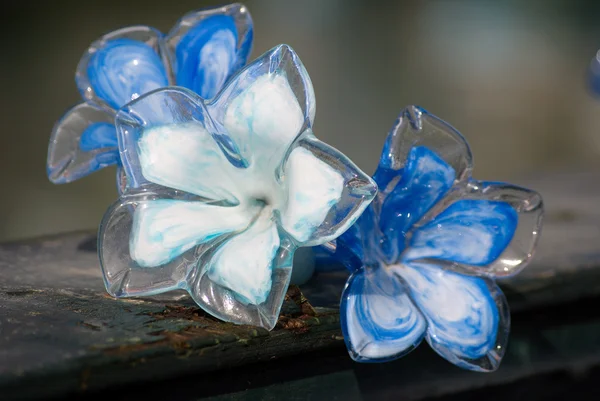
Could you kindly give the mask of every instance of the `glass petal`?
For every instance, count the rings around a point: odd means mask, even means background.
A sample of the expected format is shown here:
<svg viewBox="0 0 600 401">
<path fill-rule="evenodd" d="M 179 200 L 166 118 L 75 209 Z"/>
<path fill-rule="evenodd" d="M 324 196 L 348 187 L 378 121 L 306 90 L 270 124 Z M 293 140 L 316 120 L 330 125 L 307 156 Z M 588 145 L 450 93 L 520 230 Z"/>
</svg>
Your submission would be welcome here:
<svg viewBox="0 0 600 401">
<path fill-rule="evenodd" d="M 486 274 L 498 277 L 504 277 L 517 274 L 528 265 L 532 258 L 541 234 L 544 210 L 543 200 L 540 194 L 534 191 L 510 184 L 495 182 L 473 181 L 469 184 L 468 191 L 463 198 L 485 201 L 505 202 L 513 208 L 518 217 L 518 222 L 514 234 L 502 253 L 490 264 L 481 268 L 474 266 L 464 266 L 480 274 Z"/>
<path fill-rule="evenodd" d="M 510 323 L 508 308 L 505 297 L 493 281 L 486 278 L 461 275 L 441 268 L 432 264 L 411 262 L 405 264 L 392 266 L 393 270 L 402 277 L 410 289 L 412 299 L 428 321 L 427 340 L 433 349 L 447 360 L 463 368 L 479 371 L 493 371 L 498 367 L 506 348 Z"/>
<path fill-rule="evenodd" d="M 272 267 L 275 256 L 280 246 L 280 241 L 276 226 L 272 223 L 264 224 L 257 222 L 245 232 L 236 236 L 222 245 L 215 253 L 206 267 L 206 273 L 213 282 L 232 291 L 242 303 L 258 305 L 266 301 L 272 286 Z"/>
<path fill-rule="evenodd" d="M 109 33 L 93 43 L 84 55 L 79 63 L 76 75 L 77 85 L 84 99 L 108 110 L 115 110 L 144 94 L 161 87 L 169 85 L 170 68 L 161 33 L 152 28 L 144 26 L 134 26 L 125 28 Z"/>
<path fill-rule="evenodd" d="M 195 201 L 191 202 L 167 199 L 159 199 L 136 205 L 133 224 L 130 240 L 130 253 L 132 260 L 142 267 L 153 267 L 162 265 L 169 262 L 186 251 L 197 245 L 229 233 L 245 229 L 252 220 L 254 212 L 241 206 L 229 207 L 218 206 Z"/>
<path fill-rule="evenodd" d="M 113 115 L 90 105 L 82 103 L 69 110 L 56 124 L 51 135 L 48 152 L 47 165 L 47 173 L 50 180 L 56 184 L 69 183 L 107 166 L 119 163 L 119 159 Z"/>
<path fill-rule="evenodd" d="M 124 168 L 128 178 L 129 188 L 138 188 L 148 183 L 152 183 L 186 192 L 214 200 L 223 200 L 233 204 L 238 203 L 236 195 L 239 171 L 232 163 L 237 163 L 235 151 L 228 149 L 229 143 L 225 135 L 218 134 L 199 97 L 193 93 L 182 88 L 164 88 L 141 97 L 125 106 L 117 115 L 117 124 L 120 150 Z"/>
<path fill-rule="evenodd" d="M 354 224 L 338 237 L 320 246 L 313 248 L 318 256 L 315 268 L 316 272 L 327 272 L 347 269 L 351 272 L 358 270 L 365 264 L 361 231 L 359 227 L 361 218 L 370 210 L 367 208 Z"/>
<path fill-rule="evenodd" d="M 282 180 L 287 187 L 288 201 L 282 212 L 282 226 L 302 246 L 312 246 L 322 244 L 337 237 L 349 228 L 361 214 L 375 196 L 377 189 L 372 180 L 339 151 L 320 141 L 310 134 L 302 138 L 290 154 L 286 162 Z"/>
<path fill-rule="evenodd" d="M 388 273 L 382 268 L 366 270 L 362 268 L 351 275 L 342 296 L 340 312 L 341 323 L 345 341 L 350 354 L 353 359 L 360 362 L 381 362 L 398 358 L 408 353 L 418 346 L 424 336 L 427 324 L 423 316 L 414 305 L 397 277 Z"/>
<path fill-rule="evenodd" d="M 309 128 L 314 118 L 314 94 L 310 80 L 300 60 L 293 50 L 285 45 L 280 45 L 260 57 L 232 79 L 212 103 L 208 105 L 211 115 L 218 124 L 223 125 L 240 152 L 247 165 L 251 165 L 262 171 L 275 171 L 281 164 L 290 146 L 299 135 Z"/>
<path fill-rule="evenodd" d="M 199 257 L 218 242 L 227 239 L 233 231 L 243 229 L 252 218 L 240 212 L 237 208 L 206 205 L 198 201 L 190 202 L 173 199 L 156 199 L 159 195 L 149 192 L 123 197 L 107 211 L 100 226 L 99 237 L 99 255 L 107 291 L 112 295 L 118 297 L 150 295 L 187 287 L 186 279 L 190 271 L 196 267 Z"/>
<path fill-rule="evenodd" d="M 278 236 L 276 227 L 269 221 L 264 222 L 259 220 L 248 231 L 237 235 L 210 254 L 206 254 L 199 262 L 199 266 L 205 266 L 188 279 L 190 292 L 195 301 L 206 311 L 223 320 L 241 324 L 260 326 L 270 330 L 275 326 L 291 277 L 293 257 L 295 246 L 287 240 Z"/>
<path fill-rule="evenodd" d="M 485 266 L 495 261 L 511 242 L 518 224 L 518 216 L 516 211 L 509 203 L 498 201 L 468 199 L 470 200 L 460 200 L 454 203 L 428 223 L 414 231 L 409 247 L 402 257 L 404 261 L 422 259 L 442 259 L 447 261 L 476 266 Z"/>
<path fill-rule="evenodd" d="M 245 65 L 252 47 L 253 27 L 251 16 L 246 7 L 240 4 L 233 4 L 225 6 L 195 11 L 187 14 L 177 23 L 167 36 L 166 40 L 174 65 L 177 85 L 186 87 L 194 91 L 204 98 L 209 99 L 215 96 L 229 77 Z"/>
<path fill-rule="evenodd" d="M 405 239 L 408 232 L 451 188 L 455 180 L 456 174 L 455 170 L 435 153 L 425 146 L 416 146 L 411 149 L 399 179 L 392 190 L 384 194 L 379 217 L 379 224 L 384 237 L 381 247 L 389 264 L 395 262 L 405 247 Z"/>
<path fill-rule="evenodd" d="M 408 161 L 413 148 L 418 147 L 424 147 L 428 149 L 452 168 L 456 178 L 459 182 L 466 183 L 471 174 L 472 168 L 472 156 L 468 144 L 462 135 L 454 128 L 447 123 L 418 106 L 408 106 L 402 111 L 384 144 L 378 168 L 374 176 L 382 194 L 386 195 L 395 185 Z"/>
</svg>

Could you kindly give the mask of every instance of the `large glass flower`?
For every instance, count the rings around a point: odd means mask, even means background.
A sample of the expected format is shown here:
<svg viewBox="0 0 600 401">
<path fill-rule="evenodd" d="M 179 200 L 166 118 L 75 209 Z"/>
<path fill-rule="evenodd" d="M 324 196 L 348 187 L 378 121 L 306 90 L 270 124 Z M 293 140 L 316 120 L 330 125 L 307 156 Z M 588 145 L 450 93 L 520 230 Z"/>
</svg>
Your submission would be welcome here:
<svg viewBox="0 0 600 401">
<path fill-rule="evenodd" d="M 223 90 L 211 101 L 205 101 L 191 91 L 176 87 L 158 89 L 127 104 L 117 113 L 118 145 L 129 186 L 116 204 L 111 207 L 103 219 L 99 235 L 101 263 L 108 292 L 116 297 L 149 295 L 184 288 L 204 310 L 224 320 L 270 328 L 275 325 L 290 279 L 294 251 L 299 247 L 319 245 L 334 239 L 351 225 L 374 197 L 377 189 L 372 180 L 335 149 L 316 139 L 311 128 L 315 113 L 313 88 L 305 69 L 291 48 L 281 45 L 266 53 L 229 81 Z"/>
<path fill-rule="evenodd" d="M 176 85 L 188 88 L 207 100 L 214 97 L 229 77 L 242 68 L 246 63 L 251 50 L 253 33 L 251 17 L 245 6 L 237 3 L 227 6 L 191 12 L 180 19 L 166 36 L 149 26 L 131 26 L 109 33 L 93 43 L 83 56 L 77 68 L 76 82 L 84 101 L 71 109 L 58 121 L 52 132 L 47 159 L 47 173 L 51 181 L 58 184 L 72 182 L 108 165 L 121 164 L 118 149 L 114 123 L 116 112 L 120 107 L 146 93 L 161 87 Z M 121 191 L 125 183 L 122 169 L 117 169 L 118 186 Z"/>
<path fill-rule="evenodd" d="M 452 363 L 471 370 L 490 371 L 497 367 L 505 351 L 509 329 L 509 312 L 504 295 L 495 283 L 495 279 L 516 274 L 529 262 L 540 233 L 543 209 L 540 195 L 532 191 L 503 183 L 476 181 L 471 178 L 472 162 L 471 152 L 465 140 L 455 129 L 420 108 L 409 107 L 403 111 L 388 137 L 374 178 L 379 187 L 378 196 L 353 226 L 327 248 L 351 271 L 341 302 L 341 319 L 345 341 L 353 359 L 363 362 L 375 362 L 396 359 L 411 351 L 425 338 L 435 351 Z"/>
</svg>

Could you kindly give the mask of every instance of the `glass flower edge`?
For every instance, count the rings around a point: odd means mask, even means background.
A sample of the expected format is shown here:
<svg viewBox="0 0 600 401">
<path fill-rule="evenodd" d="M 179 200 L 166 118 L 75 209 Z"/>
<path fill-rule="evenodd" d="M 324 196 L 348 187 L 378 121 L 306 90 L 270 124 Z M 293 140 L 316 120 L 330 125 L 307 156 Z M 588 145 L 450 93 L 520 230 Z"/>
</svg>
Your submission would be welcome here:
<svg viewBox="0 0 600 401">
<path fill-rule="evenodd" d="M 108 33 L 96 41 L 86 50 L 77 67 L 76 82 L 84 102 L 68 110 L 53 128 L 47 154 L 47 174 L 50 181 L 57 185 L 72 182 L 108 166 L 121 164 L 114 124 L 117 111 L 120 107 L 146 93 L 158 88 L 170 85 L 179 85 L 194 91 L 204 98 L 209 99 L 219 91 L 228 78 L 238 71 L 246 64 L 252 47 L 253 27 L 251 16 L 243 4 L 236 3 L 223 6 L 193 11 L 183 16 L 166 35 L 149 26 L 130 26 Z M 123 171 L 118 167 L 117 176 L 117 187 L 121 192 L 126 184 Z"/>
<path fill-rule="evenodd" d="M 280 45 L 260 57 L 232 78 L 213 100 L 207 102 L 191 91 L 178 87 L 162 88 L 142 96 L 123 107 L 117 114 L 118 145 L 129 187 L 106 213 L 99 231 L 99 254 L 107 291 L 115 297 L 146 296 L 177 289 L 187 290 L 201 308 L 222 320 L 273 329 L 291 277 L 293 254 L 297 248 L 319 245 L 334 239 L 350 227 L 375 196 L 376 184 L 337 150 L 316 139 L 311 129 L 315 111 L 314 93 L 309 77 L 295 52 L 287 45 Z"/>
<path fill-rule="evenodd" d="M 503 183 L 478 181 L 471 178 L 472 158 L 468 144 L 459 132 L 443 121 L 417 106 L 410 106 L 403 110 L 386 140 L 378 167 L 373 177 L 379 188 L 378 195 L 353 226 L 338 238 L 321 248 L 346 267 L 351 272 L 341 299 L 341 322 L 345 341 L 351 357 L 357 362 L 383 362 L 397 359 L 414 350 L 424 338 L 436 352 L 450 362 L 462 368 L 483 372 L 496 370 L 504 355 L 510 328 L 510 316 L 506 299 L 494 280 L 515 275 L 530 262 L 540 235 L 543 217 L 542 197 L 534 191 Z"/>
</svg>

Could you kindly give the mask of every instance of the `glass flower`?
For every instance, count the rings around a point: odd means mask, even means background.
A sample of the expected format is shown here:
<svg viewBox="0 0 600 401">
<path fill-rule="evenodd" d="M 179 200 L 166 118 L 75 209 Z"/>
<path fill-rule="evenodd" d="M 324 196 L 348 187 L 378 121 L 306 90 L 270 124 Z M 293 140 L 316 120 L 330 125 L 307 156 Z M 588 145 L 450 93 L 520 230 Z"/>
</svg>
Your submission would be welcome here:
<svg viewBox="0 0 600 401">
<path fill-rule="evenodd" d="M 107 166 L 121 164 L 114 125 L 117 109 L 144 94 L 161 87 L 176 85 L 191 89 L 205 99 L 211 99 L 221 88 L 226 80 L 245 65 L 251 50 L 253 33 L 251 17 L 245 6 L 236 3 L 227 6 L 191 12 L 180 19 L 167 35 L 147 26 L 131 26 L 109 33 L 93 43 L 83 56 L 77 68 L 76 83 L 84 101 L 71 109 L 58 121 L 53 130 L 48 151 L 47 172 L 49 179 L 54 183 L 69 183 Z M 125 183 L 123 171 L 118 167 L 117 176 L 119 190 L 123 190 Z"/>
<path fill-rule="evenodd" d="M 192 91 L 177 87 L 162 88 L 142 96 L 123 107 L 117 114 L 118 146 L 129 185 L 124 194 L 106 213 L 99 232 L 99 252 L 107 291 L 116 297 L 149 295 L 177 289 L 186 289 L 198 305 L 210 314 L 227 321 L 271 328 L 275 325 L 290 279 L 293 254 L 298 247 L 315 246 L 334 239 L 353 224 L 375 195 L 376 187 L 373 181 L 337 150 L 316 139 L 311 128 L 315 113 L 314 91 L 308 75 L 294 51 L 285 45 L 280 45 L 263 55 L 231 79 L 213 100 L 205 101 Z"/>
<path fill-rule="evenodd" d="M 593 96 L 600 97 L 600 50 L 598 50 L 595 55 L 592 59 L 588 68 L 587 75 L 587 83 L 588 89 Z"/>
<path fill-rule="evenodd" d="M 468 144 L 454 128 L 422 109 L 412 106 L 403 111 L 385 142 L 379 165 L 373 177 L 379 188 L 376 198 L 352 227 L 326 248 L 351 271 L 341 301 L 341 322 L 347 347 L 352 358 L 361 362 L 378 362 L 396 359 L 413 350 L 424 338 L 436 352 L 449 361 L 463 368 L 479 371 L 491 371 L 497 368 L 505 351 L 510 323 L 507 301 L 494 279 L 515 275 L 529 262 L 540 234 L 543 211 L 542 198 L 535 192 L 504 183 L 477 181 L 471 178 L 472 158 Z"/>
</svg>

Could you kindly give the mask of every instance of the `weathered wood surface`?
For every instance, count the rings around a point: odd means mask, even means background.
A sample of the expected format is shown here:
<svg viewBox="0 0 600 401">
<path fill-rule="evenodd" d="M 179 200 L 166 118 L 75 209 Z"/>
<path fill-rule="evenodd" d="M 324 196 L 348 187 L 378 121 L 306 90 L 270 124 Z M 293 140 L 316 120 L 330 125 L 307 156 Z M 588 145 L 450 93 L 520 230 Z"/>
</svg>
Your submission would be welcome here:
<svg viewBox="0 0 600 401">
<path fill-rule="evenodd" d="M 28 392 L 39 396 L 39 388 L 30 383 L 52 384 L 48 391 L 59 393 L 76 389 L 82 390 L 146 379 L 149 375 L 166 377 L 194 369 L 201 371 L 265 360 L 339 343 L 339 320 L 335 310 L 320 310 L 317 316 L 308 315 L 291 299 L 287 299 L 276 330 L 270 333 L 266 329 L 223 323 L 205 314 L 183 293 L 149 299 L 131 299 L 115 300 L 105 292 L 94 248 L 94 235 L 79 233 L 5 245 L 0 250 L 0 265 L 2 281 L 0 285 L 0 388 L 18 389 L 23 396 Z M 306 340 L 297 341 L 300 336 Z"/>
<path fill-rule="evenodd" d="M 29 398 L 74 393 L 87 394 L 120 385 L 140 383 L 148 390 L 155 381 L 193 374 L 193 398 L 183 395 L 178 399 L 197 399 L 222 392 L 257 395 L 244 387 L 257 387 L 253 363 L 264 362 L 261 369 L 271 369 L 271 389 L 275 393 L 279 387 L 274 382 L 299 383 L 315 389 L 338 384 L 348 396 L 340 399 L 353 399 L 348 391 L 359 397 L 370 386 L 377 391 L 394 391 L 395 399 L 414 399 L 512 380 L 529 375 L 568 366 L 590 367 L 600 362 L 600 318 L 594 315 L 581 324 L 565 323 L 553 317 L 534 327 L 530 320 L 518 317 L 542 310 L 555 310 L 547 306 L 600 295 L 600 184 L 600 174 L 562 174 L 521 183 L 542 192 L 547 212 L 539 250 L 533 263 L 520 275 L 502 283 L 515 316 L 511 341 L 505 363 L 497 373 L 485 375 L 459 371 L 423 347 L 400 361 L 381 365 L 361 365 L 351 362 L 345 353 L 335 308 L 345 279 L 342 273 L 323 275 L 302 289 L 312 303 L 321 306 L 314 317 L 291 299 L 287 301 L 277 328 L 271 332 L 256 328 L 222 323 L 204 314 L 183 294 L 143 299 L 115 300 L 105 293 L 95 252 L 94 234 L 76 233 L 0 245 L 0 399 Z M 222 369 L 237 369 L 227 373 L 227 381 L 223 381 Z M 578 352 L 569 352 L 569 340 Z M 147 397 L 162 393 L 156 388 Z"/>
</svg>

